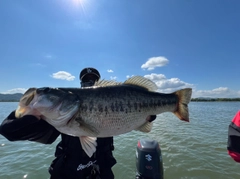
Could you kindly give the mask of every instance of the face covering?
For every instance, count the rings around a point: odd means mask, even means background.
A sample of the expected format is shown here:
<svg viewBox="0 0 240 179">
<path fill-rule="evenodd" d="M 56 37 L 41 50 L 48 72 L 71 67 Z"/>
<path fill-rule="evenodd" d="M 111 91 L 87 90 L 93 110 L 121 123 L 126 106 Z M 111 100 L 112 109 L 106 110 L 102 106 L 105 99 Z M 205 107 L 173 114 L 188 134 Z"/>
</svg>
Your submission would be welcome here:
<svg viewBox="0 0 240 179">
<path fill-rule="evenodd" d="M 96 83 L 92 80 L 87 81 L 89 82 L 83 82 L 79 83 L 81 84 L 81 87 L 90 87 L 94 85 Z"/>
</svg>

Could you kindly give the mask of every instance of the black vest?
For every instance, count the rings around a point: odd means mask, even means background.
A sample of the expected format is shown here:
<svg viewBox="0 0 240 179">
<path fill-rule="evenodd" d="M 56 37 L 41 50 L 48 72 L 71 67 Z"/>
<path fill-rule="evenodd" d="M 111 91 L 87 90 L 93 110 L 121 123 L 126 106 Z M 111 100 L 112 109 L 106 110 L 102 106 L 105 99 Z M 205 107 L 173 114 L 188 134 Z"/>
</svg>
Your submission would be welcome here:
<svg viewBox="0 0 240 179">
<path fill-rule="evenodd" d="M 90 175 L 92 170 L 95 165 L 99 167 L 100 173 L 105 173 L 105 171 L 111 171 L 111 167 L 116 163 L 116 161 L 112 154 L 113 149 L 114 151 L 113 141 L 113 137 L 103 138 L 97 138 L 97 150 L 90 159 L 82 148 L 78 137 L 72 137 L 61 133 L 62 141 L 56 146 L 55 159 L 50 166 L 49 171 L 52 177 L 57 176 L 56 178 L 60 178 L 64 176 L 70 179 L 72 177 L 73 179 L 78 178 L 86 178 Z"/>
</svg>

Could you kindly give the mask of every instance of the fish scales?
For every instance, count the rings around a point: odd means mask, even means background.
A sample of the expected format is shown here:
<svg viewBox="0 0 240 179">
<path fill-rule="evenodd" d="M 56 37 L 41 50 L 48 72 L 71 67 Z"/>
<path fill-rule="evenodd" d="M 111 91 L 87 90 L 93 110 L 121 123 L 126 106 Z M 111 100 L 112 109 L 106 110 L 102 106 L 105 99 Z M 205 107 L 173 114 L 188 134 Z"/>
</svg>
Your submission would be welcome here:
<svg viewBox="0 0 240 179">
<path fill-rule="evenodd" d="M 31 88 L 24 94 L 20 100 L 19 105 L 15 113 L 15 117 L 19 118 L 25 115 L 33 115 L 38 118 L 46 121 L 62 133 L 74 136 L 78 136 L 83 149 L 90 158 L 96 150 L 96 137 L 106 137 L 120 135 L 134 130 L 138 130 L 142 132 L 150 132 L 152 128 L 152 119 L 155 119 L 157 114 L 160 114 L 164 112 L 172 112 L 181 120 L 189 122 L 188 104 L 191 99 L 192 88 L 188 88 L 179 90 L 170 94 L 159 93 L 155 91 L 157 88 L 155 83 L 143 77 L 136 76 L 130 78 L 123 83 L 104 81 L 104 80 L 92 87 L 84 88 L 51 88 L 47 87 L 41 88 Z"/>
<path fill-rule="evenodd" d="M 74 120 L 78 121 L 80 124 L 83 123 L 94 128 L 99 128 L 101 132 L 98 135 L 98 137 L 105 137 L 111 135 L 116 135 L 133 130 L 133 126 L 138 127 L 144 124 L 146 121 L 147 116 L 157 114 L 168 111 L 175 111 L 178 100 L 177 95 L 158 93 L 154 92 L 150 92 L 143 88 L 136 88 L 135 86 L 127 85 L 117 86 L 104 88 L 104 87 L 93 88 L 78 90 L 80 89 L 73 89 L 69 88 L 63 89 L 78 95 L 80 102 L 78 114 Z"/>
</svg>

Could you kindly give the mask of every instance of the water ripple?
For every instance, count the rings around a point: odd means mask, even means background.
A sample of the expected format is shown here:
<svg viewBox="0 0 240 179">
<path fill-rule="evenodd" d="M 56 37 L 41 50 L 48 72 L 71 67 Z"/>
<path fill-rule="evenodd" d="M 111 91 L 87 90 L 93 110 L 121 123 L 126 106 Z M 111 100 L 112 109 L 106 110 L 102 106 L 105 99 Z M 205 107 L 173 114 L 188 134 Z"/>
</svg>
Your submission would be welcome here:
<svg viewBox="0 0 240 179">
<path fill-rule="evenodd" d="M 122 179 L 120 178 L 130 179 L 134 178 L 136 170 L 136 149 L 138 139 L 147 138 L 153 139 L 159 142 L 161 148 L 164 166 L 164 173 L 165 179 L 210 179 L 214 178 L 225 179 L 235 179 L 240 178 L 239 168 L 239 164 L 236 163 L 228 156 L 226 148 L 227 140 L 227 132 L 228 126 L 232 118 L 240 108 L 240 102 L 193 102 L 189 104 L 190 118 L 190 123 L 180 121 L 176 116 L 171 113 L 160 114 L 154 122 L 153 129 L 150 133 L 143 133 L 136 131 L 118 136 L 116 136 L 114 141 L 115 145 L 114 155 L 118 162 L 113 168 L 116 179 Z M 59 139 L 52 145 L 45 145 L 27 141 L 11 142 L 0 136 L 0 178 L 8 179 L 20 179 L 24 178 L 37 179 L 46 179 L 50 177 L 47 170 L 52 160 L 56 145 Z M 0 120 L 5 118 L 9 113 L 17 107 L 17 103 L 0 103 Z"/>
</svg>

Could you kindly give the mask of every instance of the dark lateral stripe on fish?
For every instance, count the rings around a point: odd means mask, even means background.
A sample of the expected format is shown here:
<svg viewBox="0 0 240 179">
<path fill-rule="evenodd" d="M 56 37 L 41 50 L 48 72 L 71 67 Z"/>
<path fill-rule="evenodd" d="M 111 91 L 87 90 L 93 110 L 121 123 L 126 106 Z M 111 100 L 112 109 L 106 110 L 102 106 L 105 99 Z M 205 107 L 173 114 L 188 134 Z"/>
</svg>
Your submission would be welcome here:
<svg viewBox="0 0 240 179">
<path fill-rule="evenodd" d="M 153 100 L 155 99 L 142 101 L 140 103 L 134 102 L 132 102 L 128 101 L 125 106 L 122 101 L 116 101 L 110 104 L 110 106 L 105 106 L 101 104 L 97 104 L 99 105 L 95 108 L 94 107 L 93 108 L 94 104 L 91 100 L 88 104 L 89 105 L 83 104 L 79 108 L 83 111 L 88 112 L 86 111 L 93 112 L 105 112 L 106 114 L 110 112 L 122 112 L 129 113 L 138 111 L 139 112 L 144 109 L 147 108 L 153 108 L 162 107 L 170 105 L 176 105 L 177 101 L 177 96 L 169 96 L 169 97 L 161 99 L 159 99 Z"/>
</svg>

